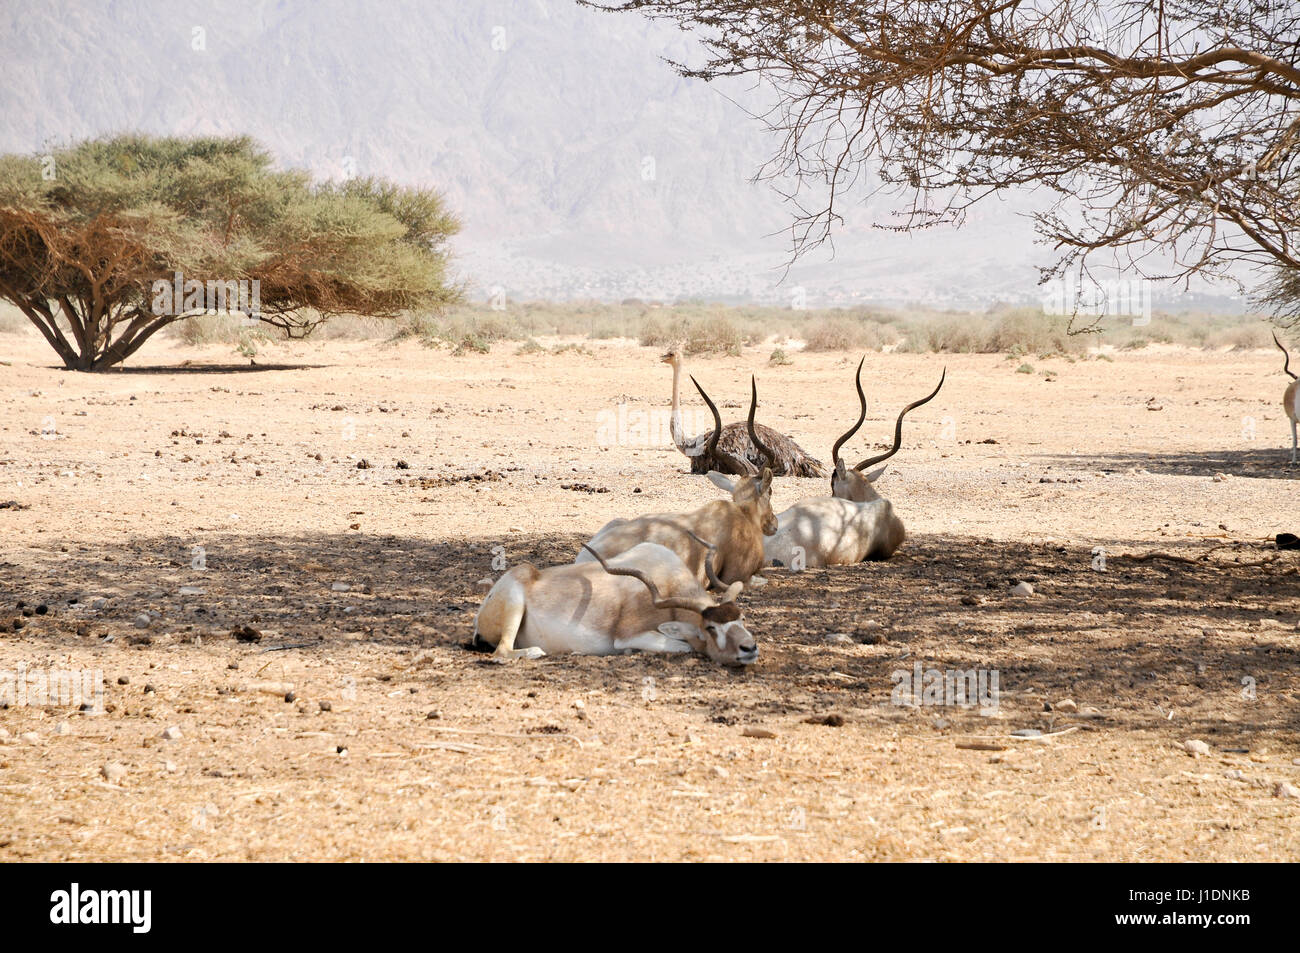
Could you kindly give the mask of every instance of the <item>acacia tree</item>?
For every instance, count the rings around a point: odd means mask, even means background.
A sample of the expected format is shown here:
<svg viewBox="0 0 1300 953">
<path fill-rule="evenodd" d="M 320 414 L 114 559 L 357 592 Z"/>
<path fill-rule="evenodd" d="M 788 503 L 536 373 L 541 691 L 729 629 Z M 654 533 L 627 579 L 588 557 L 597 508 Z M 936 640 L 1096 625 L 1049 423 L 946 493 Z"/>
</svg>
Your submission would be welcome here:
<svg viewBox="0 0 1300 953">
<path fill-rule="evenodd" d="M 20 307 L 71 370 L 100 370 L 124 360 L 161 328 L 209 309 L 156 291 L 175 282 L 221 290 L 230 283 L 257 281 L 259 309 L 250 318 L 300 337 L 336 313 L 391 316 L 412 308 L 438 308 L 457 299 L 460 290 L 447 282 L 445 241 L 460 227 L 435 191 L 403 188 L 373 178 L 313 185 L 307 172 L 275 170 L 270 155 L 248 138 L 160 138 L 132 135 L 79 144 L 44 156 L 0 156 L 0 297 Z"/>
<path fill-rule="evenodd" d="M 887 189 L 912 190 L 912 205 L 886 227 L 908 229 L 961 220 L 972 204 L 1006 187 L 1038 184 L 1054 192 L 1052 207 L 1036 217 L 1039 231 L 1058 250 L 1044 280 L 1074 267 L 1085 270 L 1091 252 L 1112 250 L 1144 277 L 1229 277 L 1233 265 L 1261 266 L 1269 276 L 1265 297 L 1286 320 L 1300 322 L 1300 298 L 1286 296 L 1300 290 L 1300 9 L 1293 0 L 1050 0 L 757 0 L 627 0 L 589 5 L 668 19 L 699 33 L 708 54 L 700 64 L 672 64 L 688 78 L 753 77 L 775 93 L 775 107 L 762 116 L 779 135 L 780 148 L 760 174 L 795 183 L 786 193 L 795 204 L 795 254 L 831 238 L 847 190 L 874 173 Z"/>
</svg>

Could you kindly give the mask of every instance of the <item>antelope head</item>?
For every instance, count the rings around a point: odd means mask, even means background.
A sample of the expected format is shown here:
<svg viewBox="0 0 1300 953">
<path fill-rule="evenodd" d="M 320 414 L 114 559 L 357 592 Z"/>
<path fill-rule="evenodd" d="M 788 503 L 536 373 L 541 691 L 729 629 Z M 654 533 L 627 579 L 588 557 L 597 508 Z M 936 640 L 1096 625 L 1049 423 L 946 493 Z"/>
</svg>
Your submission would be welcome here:
<svg viewBox="0 0 1300 953">
<path fill-rule="evenodd" d="M 596 558 L 606 573 L 636 578 L 646 586 L 654 606 L 658 609 L 680 609 L 698 614 L 701 618 L 700 626 L 680 621 L 669 621 L 657 626 L 663 634 L 686 641 L 695 650 L 722 664 L 733 666 L 745 666 L 753 663 L 759 654 L 756 640 L 744 624 L 742 611 L 735 601 L 743 588 L 743 583 L 736 582 L 727 587 L 717 576 L 713 564 L 717 547 L 688 530 L 682 530 L 706 548 L 705 571 L 711 585 L 721 591 L 716 598 L 697 588 L 695 592 L 669 597 L 662 596 L 654 582 L 644 571 L 632 566 L 613 567 L 593 548 L 584 544 L 584 548 Z"/>
<path fill-rule="evenodd" d="M 888 451 L 865 459 L 850 469 L 839 455 L 840 448 L 854 435 L 864 422 L 866 413 L 866 403 L 860 377 L 865 357 L 860 362 L 855 378 L 855 384 L 860 403 L 860 415 L 856 423 L 836 441 L 832 449 L 833 470 L 831 480 L 832 496 L 860 503 L 870 502 L 882 498 L 873 485 L 887 469 L 886 461 L 897 453 L 901 446 L 903 419 L 909 411 L 926 403 L 935 397 L 943 385 L 946 375 L 946 367 L 938 385 L 929 395 L 904 407 L 896 421 L 894 445 Z M 866 469 L 876 464 L 883 464 L 874 470 Z"/>
<path fill-rule="evenodd" d="M 771 536 L 777 532 L 777 520 L 770 499 L 773 476 L 772 463 L 774 459 L 773 453 L 758 437 L 754 425 L 757 401 L 756 382 L 751 378 L 751 403 L 747 420 L 747 427 L 750 439 L 768 461 L 760 473 L 756 473 L 755 468 L 748 460 L 735 456 L 717 447 L 722 428 L 720 415 L 717 408 L 699 383 L 692 376 L 692 380 L 713 415 L 714 427 L 704 452 L 722 464 L 738 478 L 732 480 L 721 472 L 710 471 L 707 476 L 717 486 L 732 495 L 733 502 L 760 526 L 764 535 Z"/>
</svg>

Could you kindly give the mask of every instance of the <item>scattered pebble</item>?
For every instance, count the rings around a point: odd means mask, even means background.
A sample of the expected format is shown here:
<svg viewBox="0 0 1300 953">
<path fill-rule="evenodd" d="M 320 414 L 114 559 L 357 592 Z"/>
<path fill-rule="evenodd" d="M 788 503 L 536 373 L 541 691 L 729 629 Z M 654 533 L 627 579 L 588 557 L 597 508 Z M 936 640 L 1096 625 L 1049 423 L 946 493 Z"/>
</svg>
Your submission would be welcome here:
<svg viewBox="0 0 1300 953">
<path fill-rule="evenodd" d="M 327 700 L 323 700 L 319 702 L 319 707 L 320 711 L 325 712 L 332 712 L 332 703 Z"/>
<path fill-rule="evenodd" d="M 334 582 L 331 587 L 332 591 L 341 592 L 345 592 L 350 591 L 351 585 L 344 582 Z"/>
<path fill-rule="evenodd" d="M 1273 793 L 1275 797 L 1279 797 L 1296 799 L 1300 799 L 1300 789 L 1289 782 L 1281 781 L 1275 787 Z"/>
<path fill-rule="evenodd" d="M 136 615 L 133 621 L 134 626 L 142 629 L 150 627 L 152 621 L 148 613 L 143 613 L 143 612 Z"/>
<path fill-rule="evenodd" d="M 745 726 L 742 730 L 742 735 L 746 737 L 762 739 L 772 739 L 777 737 L 776 733 L 766 729 L 753 726 Z"/>
<path fill-rule="evenodd" d="M 111 784 L 118 784 L 127 776 L 127 769 L 122 765 L 115 762 L 109 762 L 102 765 L 100 769 L 100 774 Z"/>
<path fill-rule="evenodd" d="M 1078 705 L 1072 698 L 1066 698 L 1054 703 L 1053 707 L 1056 711 L 1068 713 L 1073 713 L 1078 711 Z"/>
<path fill-rule="evenodd" d="M 161 737 L 167 741 L 173 741 L 180 740 L 183 736 L 181 729 L 177 726 L 171 726 L 163 731 Z"/>
<path fill-rule="evenodd" d="M 824 638 L 827 643 L 834 645 L 852 645 L 856 644 L 855 640 L 849 634 L 841 632 L 828 633 Z"/>
<path fill-rule="evenodd" d="M 1035 592 L 1034 587 L 1030 583 L 1022 581 L 1016 584 L 1011 590 L 1012 595 L 1018 597 L 1025 597 L 1032 596 Z"/>
<path fill-rule="evenodd" d="M 1186 751 L 1194 756 L 1207 755 L 1211 754 L 1211 749 L 1209 745 L 1201 740 L 1192 739 L 1184 742 L 1183 746 Z"/>
</svg>

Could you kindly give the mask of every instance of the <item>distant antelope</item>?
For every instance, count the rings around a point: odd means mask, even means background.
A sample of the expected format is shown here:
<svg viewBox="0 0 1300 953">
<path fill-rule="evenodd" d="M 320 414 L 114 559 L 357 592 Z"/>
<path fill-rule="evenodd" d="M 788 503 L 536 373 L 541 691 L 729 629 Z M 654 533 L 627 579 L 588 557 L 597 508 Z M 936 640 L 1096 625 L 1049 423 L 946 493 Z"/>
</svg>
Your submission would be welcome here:
<svg viewBox="0 0 1300 953">
<path fill-rule="evenodd" d="M 897 417 L 894 445 L 890 450 L 864 460 L 849 470 L 839 455 L 839 450 L 862 426 L 866 413 L 866 402 L 860 379 L 864 359 L 859 365 L 855 379 L 861 409 L 859 419 L 833 446 L 832 496 L 806 499 L 778 514 L 778 531 L 764 542 L 765 559 L 791 568 L 854 564 L 866 560 L 884 560 L 892 556 L 905 539 L 905 530 L 891 503 L 876 491 L 874 483 L 884 472 L 886 466 L 864 473 L 865 468 L 894 456 L 901 446 L 903 419 L 909 411 L 926 403 L 937 395 L 946 377 L 946 368 L 938 385 L 927 397 L 907 405 Z"/>
<path fill-rule="evenodd" d="M 689 438 L 684 435 L 680 405 L 680 379 L 682 372 L 682 348 L 675 346 L 662 356 L 662 361 L 671 365 L 673 370 L 672 401 L 670 428 L 673 441 L 678 450 L 691 459 L 691 473 L 706 473 L 712 470 L 735 472 L 726 468 L 728 462 L 715 457 L 719 449 L 728 455 L 745 460 L 755 473 L 762 466 L 770 466 L 775 476 L 824 477 L 825 473 L 822 463 L 805 452 L 794 441 L 769 427 L 759 424 L 756 429 L 764 447 L 751 437 L 745 425 L 738 422 L 722 426 L 716 408 L 692 377 L 715 418 L 714 431 Z"/>
<path fill-rule="evenodd" d="M 751 381 L 751 403 L 747 423 L 754 444 L 764 456 L 765 465 L 759 475 L 739 475 L 734 480 L 714 470 L 708 473 L 708 479 L 731 495 L 731 500 L 715 500 L 691 512 L 679 514 L 652 514 L 630 519 L 615 519 L 606 524 L 577 555 L 576 563 L 589 562 L 595 550 L 608 559 L 645 542 L 655 542 L 672 550 L 685 562 L 702 584 L 709 581 L 704 574 L 703 553 L 686 538 L 685 532 L 714 541 L 717 547 L 717 574 L 725 584 L 748 582 L 764 563 L 764 536 L 777 532 L 777 521 L 771 507 L 772 469 L 766 464 L 770 452 L 755 430 L 754 418 L 757 402 L 756 383 Z M 718 454 L 720 462 L 733 468 L 732 473 L 744 474 L 749 464 L 716 447 L 717 426 L 709 440 L 709 452 Z M 718 419 L 717 409 L 696 382 L 696 386 Z"/>
<path fill-rule="evenodd" d="M 494 646 L 497 659 L 537 658 L 550 654 L 606 655 L 635 651 L 662 653 L 700 652 L 723 664 L 739 666 L 754 663 L 759 650 L 734 601 L 743 587 L 738 583 L 724 587 L 713 571 L 714 545 L 698 537 L 693 537 L 704 549 L 706 574 L 722 591 L 721 596 L 709 596 L 677 554 L 655 543 L 643 543 L 608 561 L 590 549 L 597 562 L 554 566 L 540 570 L 528 563 L 514 568 L 501 577 L 488 594 L 476 617 L 474 642 Z"/>
<path fill-rule="evenodd" d="M 1289 353 L 1273 331 L 1273 338 L 1278 347 L 1282 350 L 1285 356 L 1284 365 L 1284 372 L 1293 380 L 1287 385 L 1283 398 L 1283 405 L 1291 425 L 1293 444 L 1291 459 L 1292 464 L 1297 463 L 1297 420 L 1300 415 L 1300 403 L 1297 392 L 1297 374 L 1289 371 Z"/>
</svg>

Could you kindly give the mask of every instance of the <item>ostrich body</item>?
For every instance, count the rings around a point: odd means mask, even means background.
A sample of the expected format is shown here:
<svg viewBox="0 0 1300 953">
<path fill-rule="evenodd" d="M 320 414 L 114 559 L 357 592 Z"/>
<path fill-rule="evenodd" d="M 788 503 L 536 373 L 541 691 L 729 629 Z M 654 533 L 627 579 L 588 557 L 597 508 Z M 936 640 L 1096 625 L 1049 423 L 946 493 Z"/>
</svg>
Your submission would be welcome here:
<svg viewBox="0 0 1300 953">
<path fill-rule="evenodd" d="M 686 437 L 683 430 L 680 402 L 680 379 L 682 372 L 682 351 L 675 347 L 662 357 L 663 362 L 672 365 L 673 373 L 670 430 L 674 445 L 691 461 L 691 473 L 706 473 L 712 470 L 727 472 L 726 463 L 717 457 L 716 450 L 721 450 L 729 456 L 748 462 L 758 473 L 769 464 L 775 476 L 824 477 L 825 473 L 822 463 L 804 451 L 793 440 L 762 424 L 754 423 L 759 441 L 772 451 L 770 460 L 751 440 L 745 423 L 737 422 L 722 426 L 714 451 L 709 447 L 713 434 L 711 430 L 694 437 Z"/>
</svg>

